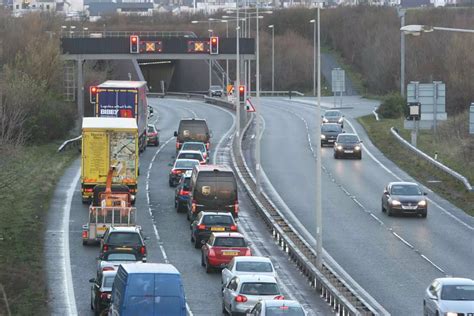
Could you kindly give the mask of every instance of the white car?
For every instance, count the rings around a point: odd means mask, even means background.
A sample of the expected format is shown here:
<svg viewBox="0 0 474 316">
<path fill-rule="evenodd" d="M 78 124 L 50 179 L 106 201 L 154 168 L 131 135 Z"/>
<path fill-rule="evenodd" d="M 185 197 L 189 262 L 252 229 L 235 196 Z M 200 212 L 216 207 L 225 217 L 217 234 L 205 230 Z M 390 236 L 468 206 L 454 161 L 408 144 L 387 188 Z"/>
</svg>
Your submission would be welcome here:
<svg viewBox="0 0 474 316">
<path fill-rule="evenodd" d="M 273 300 L 284 299 L 276 280 L 274 276 L 260 275 L 242 275 L 233 277 L 223 289 L 223 301 L 222 305 L 223 310 L 231 315 L 247 313 L 246 312 L 254 307 L 257 302 L 264 300 Z"/>
<path fill-rule="evenodd" d="M 181 159 L 188 159 L 197 160 L 201 163 L 199 164 L 206 164 L 207 162 L 206 158 L 204 157 L 202 152 L 198 150 L 181 150 L 178 154 L 176 158 L 176 160 Z"/>
<path fill-rule="evenodd" d="M 259 302 L 249 311 L 246 312 L 247 316 L 268 316 L 272 315 L 285 316 L 305 316 L 306 313 L 300 303 L 296 301 L 290 300 L 268 300 Z"/>
<path fill-rule="evenodd" d="M 272 276 L 276 278 L 277 276 L 273 265 L 270 259 L 266 257 L 250 256 L 238 256 L 233 258 L 230 262 L 227 267 L 222 270 L 222 276 L 221 283 L 223 287 L 235 276 L 254 274 Z"/>
<path fill-rule="evenodd" d="M 436 278 L 426 290 L 423 302 L 423 315 L 450 316 L 456 316 L 460 315 L 469 316 L 474 316 L 474 280 L 466 278 Z"/>
<path fill-rule="evenodd" d="M 181 150 L 198 150 L 202 152 L 204 159 L 205 157 L 208 163 L 209 161 L 209 152 L 206 147 L 206 145 L 202 142 L 186 142 L 182 144 Z"/>
</svg>

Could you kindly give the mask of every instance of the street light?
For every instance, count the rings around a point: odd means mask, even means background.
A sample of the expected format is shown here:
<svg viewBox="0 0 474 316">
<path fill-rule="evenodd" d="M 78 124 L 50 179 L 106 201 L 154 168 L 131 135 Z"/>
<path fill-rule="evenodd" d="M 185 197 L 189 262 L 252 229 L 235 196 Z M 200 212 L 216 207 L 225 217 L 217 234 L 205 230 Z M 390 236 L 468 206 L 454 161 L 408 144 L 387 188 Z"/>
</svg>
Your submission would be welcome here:
<svg viewBox="0 0 474 316">
<path fill-rule="evenodd" d="M 268 26 L 272 31 L 272 96 L 275 90 L 274 81 L 274 61 L 275 57 L 274 52 L 274 29 L 275 29 L 273 24 Z"/>
<path fill-rule="evenodd" d="M 316 48 L 317 50 L 316 43 L 316 19 L 313 19 L 309 21 L 309 22 L 314 24 L 313 39 L 313 95 L 316 96 L 316 53 L 317 55 Z"/>
<path fill-rule="evenodd" d="M 260 18 L 258 9 L 259 7 L 259 0 L 256 0 L 256 17 L 257 15 L 256 24 L 256 53 L 257 57 L 256 64 L 256 112 L 257 119 L 256 128 L 256 188 L 257 197 L 261 192 L 261 170 L 260 137 L 260 122 L 261 118 L 260 99 L 260 69 L 259 38 L 259 20 Z M 250 62 L 249 64 L 249 77 L 250 75 Z"/>
<path fill-rule="evenodd" d="M 316 22 L 317 24 L 317 83 L 318 81 L 317 90 L 317 96 L 315 134 L 316 156 L 316 203 L 315 207 L 316 215 L 316 266 L 320 271 L 322 268 L 322 205 L 321 197 L 322 199 L 321 184 L 321 132 L 321 64 L 320 41 L 320 9 L 318 6 L 317 11 L 317 19 L 311 20 L 310 23 L 315 23 L 314 31 L 315 45 L 316 43 Z"/>
</svg>

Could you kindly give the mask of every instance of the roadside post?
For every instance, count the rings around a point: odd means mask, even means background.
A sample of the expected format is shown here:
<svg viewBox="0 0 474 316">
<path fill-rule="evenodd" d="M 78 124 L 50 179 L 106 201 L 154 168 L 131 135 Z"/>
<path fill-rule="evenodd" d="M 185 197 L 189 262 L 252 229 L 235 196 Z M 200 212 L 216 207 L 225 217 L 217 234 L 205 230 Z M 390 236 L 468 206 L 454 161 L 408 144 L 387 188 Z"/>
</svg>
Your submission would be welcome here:
<svg viewBox="0 0 474 316">
<path fill-rule="evenodd" d="M 332 81 L 332 91 L 334 95 L 334 107 L 338 106 L 337 105 L 337 93 L 339 93 L 340 99 L 340 106 L 341 108 L 343 104 L 343 100 L 342 96 L 344 91 L 345 93 L 345 72 L 343 69 L 339 68 L 334 68 L 331 73 Z"/>
</svg>

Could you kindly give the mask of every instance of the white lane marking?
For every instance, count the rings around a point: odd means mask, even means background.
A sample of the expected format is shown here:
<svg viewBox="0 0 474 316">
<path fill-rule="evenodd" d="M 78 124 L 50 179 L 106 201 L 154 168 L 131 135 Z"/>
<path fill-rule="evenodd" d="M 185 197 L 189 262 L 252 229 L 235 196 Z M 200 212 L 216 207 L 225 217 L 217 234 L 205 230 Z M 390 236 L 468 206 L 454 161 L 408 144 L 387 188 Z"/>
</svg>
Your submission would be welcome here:
<svg viewBox="0 0 474 316">
<path fill-rule="evenodd" d="M 157 156 L 168 143 L 176 137 L 171 137 L 157 149 L 150 162 L 148 167 L 146 179 L 146 194 L 148 207 L 148 211 L 151 218 L 154 232 L 156 238 L 161 252 L 164 259 L 165 263 L 169 263 L 168 257 L 165 250 L 159 234 L 157 228 L 155 219 L 153 215 L 152 210 L 150 203 L 150 196 L 149 183 L 152 166 L 155 161 Z M 194 316 L 187 302 L 186 303 L 186 310 L 189 316 Z"/>
<path fill-rule="evenodd" d="M 63 209 L 63 219 L 62 223 L 63 237 L 62 249 L 63 254 L 62 267 L 64 274 L 63 281 L 64 279 L 64 292 L 66 296 L 66 307 L 68 310 L 68 315 L 78 315 L 74 291 L 70 258 L 69 237 L 70 214 L 72 205 L 72 201 L 75 189 L 79 181 L 81 173 L 81 169 L 79 168 L 76 174 L 71 182 L 69 187 L 67 191 L 66 200 Z"/>
<path fill-rule="evenodd" d="M 229 111 L 221 108 L 217 106 L 214 106 L 215 108 L 220 110 L 226 113 L 231 116 L 232 120 L 232 124 L 230 128 L 221 138 L 215 148 L 212 159 L 215 165 L 217 162 L 217 155 L 220 147 L 225 139 L 230 138 L 229 135 L 230 133 L 234 132 L 234 131 L 236 124 L 235 115 Z"/>
<path fill-rule="evenodd" d="M 371 215 L 374 214 L 370 210 L 361 203 L 347 190 L 341 184 L 337 184 L 341 189 L 347 195 L 365 212 Z M 390 231 L 396 237 L 402 242 L 406 245 L 413 250 L 415 250 L 414 247 L 403 238 L 399 235 L 397 233 L 393 232 L 393 228 L 388 226 L 374 215 L 373 218 L 375 219 Z M 285 111 L 294 115 L 304 122 L 307 130 L 307 134 L 309 139 L 309 145 L 314 157 L 316 158 L 316 154 L 313 149 L 311 143 L 311 139 L 309 130 L 308 125 L 306 120 L 298 114 L 291 110 L 283 109 Z M 442 269 L 432 261 L 425 257 L 426 260 L 430 263 L 437 269 L 445 273 Z M 351 123 L 346 118 L 346 121 L 350 126 L 353 132 L 357 134 L 355 129 Z M 331 179 L 335 182 L 335 178 L 329 173 L 327 169 L 323 167 L 323 168 Z M 379 161 L 379 164 L 396 177 L 396 175 L 382 164 Z M 276 193 L 278 198 L 281 199 L 281 197 Z M 367 149 L 366 151 L 367 153 L 371 154 Z M 272 189 L 276 192 L 276 190 Z M 376 159 L 375 157 L 372 158 Z"/>
<path fill-rule="evenodd" d="M 441 272 L 444 274 L 445 274 L 447 273 L 432 261 L 424 255 L 422 254 L 421 253 L 421 257 L 427 261 L 435 267 Z"/>
</svg>

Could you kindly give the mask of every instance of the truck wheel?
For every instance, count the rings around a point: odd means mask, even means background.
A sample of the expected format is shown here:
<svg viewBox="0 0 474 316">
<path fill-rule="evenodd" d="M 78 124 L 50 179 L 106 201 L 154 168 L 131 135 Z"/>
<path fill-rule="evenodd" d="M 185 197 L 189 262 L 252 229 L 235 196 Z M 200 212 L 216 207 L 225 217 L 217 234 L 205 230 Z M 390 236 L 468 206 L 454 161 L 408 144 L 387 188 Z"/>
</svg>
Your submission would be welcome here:
<svg viewBox="0 0 474 316">
<path fill-rule="evenodd" d="M 199 238 L 195 238 L 194 245 L 195 248 L 198 249 L 200 248 L 201 244 L 201 240 Z"/>
<path fill-rule="evenodd" d="M 88 241 L 86 240 L 82 240 L 82 244 L 83 246 L 87 246 L 88 245 Z"/>
</svg>

